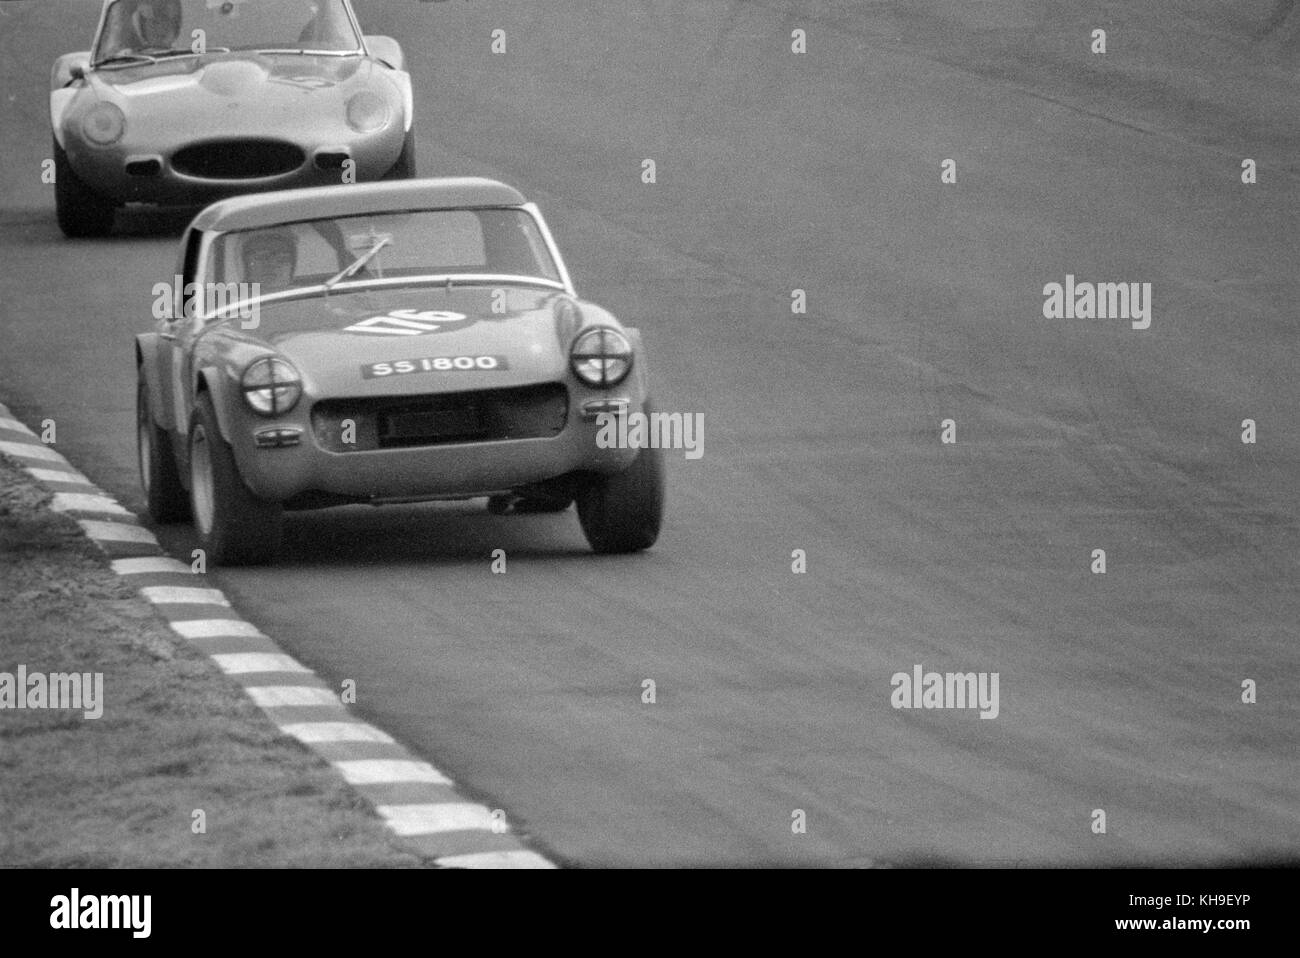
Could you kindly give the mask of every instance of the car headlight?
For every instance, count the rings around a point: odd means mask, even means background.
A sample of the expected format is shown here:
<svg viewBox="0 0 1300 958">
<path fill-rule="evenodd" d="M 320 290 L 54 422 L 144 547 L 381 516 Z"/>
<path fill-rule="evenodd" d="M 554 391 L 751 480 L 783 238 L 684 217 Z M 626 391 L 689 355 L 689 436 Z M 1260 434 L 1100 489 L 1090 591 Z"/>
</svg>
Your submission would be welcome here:
<svg viewBox="0 0 1300 958">
<path fill-rule="evenodd" d="M 301 378 L 296 369 L 286 361 L 275 357 L 262 357 L 250 364 L 244 372 L 240 383 L 245 401 L 256 413 L 266 416 L 277 416 L 288 412 L 297 404 L 302 394 Z"/>
<path fill-rule="evenodd" d="M 122 110 L 115 105 L 107 102 L 99 102 L 87 112 L 82 121 L 81 127 L 84 137 L 95 145 L 108 146 L 118 142 L 125 132 L 126 120 Z"/>
<path fill-rule="evenodd" d="M 575 341 L 570 352 L 571 367 L 578 378 L 588 385 L 604 388 L 615 386 L 626 378 L 632 367 L 633 357 L 632 348 L 627 338 L 616 329 L 601 327 L 583 332 Z"/>
<path fill-rule="evenodd" d="M 362 91 L 351 97 L 347 103 L 346 116 L 348 125 L 359 133 L 374 133 L 386 127 L 391 119 L 391 112 L 387 103 L 383 98 L 369 91 Z"/>
</svg>

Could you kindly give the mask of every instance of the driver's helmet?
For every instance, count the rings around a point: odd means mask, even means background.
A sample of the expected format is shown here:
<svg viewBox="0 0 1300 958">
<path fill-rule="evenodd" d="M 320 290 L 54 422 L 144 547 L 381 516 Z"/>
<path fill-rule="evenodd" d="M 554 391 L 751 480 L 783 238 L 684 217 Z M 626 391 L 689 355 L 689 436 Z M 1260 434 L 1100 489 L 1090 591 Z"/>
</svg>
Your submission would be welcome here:
<svg viewBox="0 0 1300 958">
<path fill-rule="evenodd" d="M 244 282 L 259 284 L 266 291 L 286 288 L 291 284 L 297 261 L 297 240 L 290 230 L 275 229 L 255 231 L 244 239 L 241 251 Z"/>
<path fill-rule="evenodd" d="M 138 0 L 130 17 L 130 21 L 137 38 L 137 49 L 172 49 L 175 45 L 181 29 L 182 11 L 180 0 Z"/>
</svg>

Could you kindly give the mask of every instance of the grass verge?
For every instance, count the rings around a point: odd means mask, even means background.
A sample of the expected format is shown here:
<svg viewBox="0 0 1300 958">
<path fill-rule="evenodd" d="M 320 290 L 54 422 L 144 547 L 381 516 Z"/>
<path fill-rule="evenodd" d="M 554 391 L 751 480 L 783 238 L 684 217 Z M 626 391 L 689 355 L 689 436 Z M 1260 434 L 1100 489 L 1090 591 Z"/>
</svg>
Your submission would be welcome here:
<svg viewBox="0 0 1300 958">
<path fill-rule="evenodd" d="M 295 740 L 284 735 L 207 658 L 175 636 L 147 603 L 124 584 L 72 520 L 48 510 L 49 495 L 0 455 L 0 672 L 103 672 L 103 717 L 88 721 L 81 711 L 0 708 L 0 867 L 412 867 L 426 863 L 403 846 L 334 771 Z M 195 833 L 196 809 L 202 811 L 206 831 Z"/>
</svg>

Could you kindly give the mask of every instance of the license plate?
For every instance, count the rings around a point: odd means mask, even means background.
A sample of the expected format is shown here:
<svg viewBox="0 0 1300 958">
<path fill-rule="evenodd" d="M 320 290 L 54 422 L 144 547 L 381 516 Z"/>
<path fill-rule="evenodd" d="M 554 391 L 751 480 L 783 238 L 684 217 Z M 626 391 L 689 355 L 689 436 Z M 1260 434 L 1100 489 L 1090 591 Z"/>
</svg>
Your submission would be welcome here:
<svg viewBox="0 0 1300 958">
<path fill-rule="evenodd" d="M 493 372 L 510 370 L 509 362 L 505 356 L 479 355 L 475 356 L 445 356 L 400 360 L 368 364 L 361 367 L 362 378 L 371 379 L 416 373 Z"/>
</svg>

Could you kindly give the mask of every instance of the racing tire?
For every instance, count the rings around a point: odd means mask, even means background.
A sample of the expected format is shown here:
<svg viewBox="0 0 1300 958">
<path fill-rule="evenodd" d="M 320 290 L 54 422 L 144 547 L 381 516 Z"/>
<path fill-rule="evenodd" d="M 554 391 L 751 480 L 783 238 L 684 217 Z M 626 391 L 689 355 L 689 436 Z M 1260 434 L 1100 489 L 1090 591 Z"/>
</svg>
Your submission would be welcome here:
<svg viewBox="0 0 1300 958">
<path fill-rule="evenodd" d="M 281 504 L 256 498 L 245 486 L 239 474 L 232 450 L 222 437 L 211 398 L 206 392 L 198 396 L 189 434 L 191 503 L 198 540 L 210 563 L 229 566 L 268 564 L 280 546 L 283 510 Z"/>
<path fill-rule="evenodd" d="M 186 521 L 191 518 L 191 505 L 189 496 L 182 484 L 172 447 L 171 436 L 156 425 L 149 402 L 149 391 L 143 375 L 139 375 L 137 391 L 137 447 L 140 478 L 145 495 L 148 515 L 155 522 L 162 524 Z"/>
<path fill-rule="evenodd" d="M 403 180 L 416 178 L 415 131 L 413 126 L 406 134 L 402 150 L 397 160 L 383 179 L 388 180 Z"/>
<path fill-rule="evenodd" d="M 73 171 L 63 148 L 55 139 L 53 146 L 55 163 L 55 189 L 56 217 L 61 230 L 67 238 L 85 238 L 106 236 L 111 232 L 114 222 L 115 204 L 91 190 Z"/>
<path fill-rule="evenodd" d="M 626 470 L 612 475 L 599 477 L 578 495 L 576 500 L 580 525 L 591 548 L 598 554 L 630 553 L 647 549 L 656 542 L 661 528 L 665 497 L 666 476 L 664 450 L 646 447 L 641 449 L 633 462 Z M 647 402 L 645 408 L 648 416 L 652 406 Z"/>
</svg>

